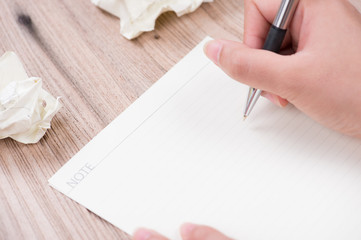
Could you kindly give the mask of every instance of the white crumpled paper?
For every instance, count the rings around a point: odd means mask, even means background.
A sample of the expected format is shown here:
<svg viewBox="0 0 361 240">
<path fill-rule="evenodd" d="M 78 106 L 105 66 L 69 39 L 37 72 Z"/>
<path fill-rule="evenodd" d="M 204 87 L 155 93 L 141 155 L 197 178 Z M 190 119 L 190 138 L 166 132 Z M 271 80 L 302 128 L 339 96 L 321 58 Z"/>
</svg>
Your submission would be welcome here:
<svg viewBox="0 0 361 240">
<path fill-rule="evenodd" d="M 96 5 L 106 11 L 120 18 L 121 22 L 121 34 L 128 39 L 132 39 L 138 36 L 143 32 L 154 30 L 155 22 L 159 15 L 167 11 L 174 11 L 179 16 L 192 12 L 198 8 L 203 2 L 212 2 L 212 0 L 90 0 Z"/>
<path fill-rule="evenodd" d="M 0 139 L 9 137 L 15 140 L 26 144 L 31 143 L 35 143 L 39 141 L 50 127 L 50 122 L 53 117 L 61 107 L 59 100 L 52 97 L 49 93 L 42 89 L 42 79 L 35 77 L 28 77 L 18 57 L 12 52 L 6 52 L 0 59 Z"/>
</svg>

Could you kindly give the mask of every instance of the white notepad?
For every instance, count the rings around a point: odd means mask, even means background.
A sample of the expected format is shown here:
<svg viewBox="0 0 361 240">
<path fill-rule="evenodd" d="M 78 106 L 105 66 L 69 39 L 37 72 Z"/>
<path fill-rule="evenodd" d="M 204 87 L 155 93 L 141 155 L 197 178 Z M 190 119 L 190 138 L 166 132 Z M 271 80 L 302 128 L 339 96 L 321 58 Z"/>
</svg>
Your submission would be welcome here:
<svg viewBox="0 0 361 240">
<path fill-rule="evenodd" d="M 243 123 L 242 108 L 248 88 L 228 77 L 204 56 L 202 48 L 208 38 L 202 42 L 99 134 L 54 175 L 49 181 L 52 186 L 116 226 L 130 234 L 138 227 L 152 228 L 172 239 L 178 239 L 178 227 L 185 221 L 213 226 L 233 238 L 251 240 L 328 239 L 361 239 L 361 141 L 340 135 L 317 124 L 291 106 L 281 109 L 261 98 L 250 117 Z"/>
</svg>

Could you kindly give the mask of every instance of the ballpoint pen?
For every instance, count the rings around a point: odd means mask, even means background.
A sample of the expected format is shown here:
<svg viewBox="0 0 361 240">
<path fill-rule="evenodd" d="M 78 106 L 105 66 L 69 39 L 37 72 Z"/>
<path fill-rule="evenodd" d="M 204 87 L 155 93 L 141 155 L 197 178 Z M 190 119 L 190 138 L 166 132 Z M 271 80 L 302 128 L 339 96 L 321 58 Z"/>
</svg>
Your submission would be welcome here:
<svg viewBox="0 0 361 240">
<path fill-rule="evenodd" d="M 280 49 L 285 36 L 287 31 L 287 28 L 292 18 L 299 1 L 300 0 L 282 0 L 280 7 L 272 25 L 269 31 L 265 42 L 263 48 L 264 50 L 268 50 L 273 52 L 278 53 Z M 244 110 L 244 120 L 248 117 L 256 103 L 262 92 L 262 90 L 251 87 L 250 86 L 246 103 Z"/>
</svg>

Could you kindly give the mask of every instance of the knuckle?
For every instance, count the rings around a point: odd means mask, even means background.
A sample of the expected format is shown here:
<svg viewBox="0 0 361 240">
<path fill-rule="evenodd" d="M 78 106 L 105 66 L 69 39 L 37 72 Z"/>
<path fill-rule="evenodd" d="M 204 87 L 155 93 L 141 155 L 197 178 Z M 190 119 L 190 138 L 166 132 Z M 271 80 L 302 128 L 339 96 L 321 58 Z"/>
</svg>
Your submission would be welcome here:
<svg viewBox="0 0 361 240">
<path fill-rule="evenodd" d="M 244 55 L 237 51 L 231 52 L 229 73 L 231 77 L 237 80 L 241 80 L 241 81 L 249 78 L 250 73 L 252 72 L 253 66 L 252 62 L 249 58 L 242 56 Z"/>
</svg>

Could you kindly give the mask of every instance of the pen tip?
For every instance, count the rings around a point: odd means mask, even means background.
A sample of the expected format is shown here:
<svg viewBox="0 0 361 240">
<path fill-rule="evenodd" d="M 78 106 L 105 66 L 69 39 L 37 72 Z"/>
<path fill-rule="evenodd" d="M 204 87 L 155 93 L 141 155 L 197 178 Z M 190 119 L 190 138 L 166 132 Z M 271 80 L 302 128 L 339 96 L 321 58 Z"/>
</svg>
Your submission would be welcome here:
<svg viewBox="0 0 361 240">
<path fill-rule="evenodd" d="M 243 120 L 244 121 L 247 119 L 247 115 L 244 115 Z"/>
</svg>

